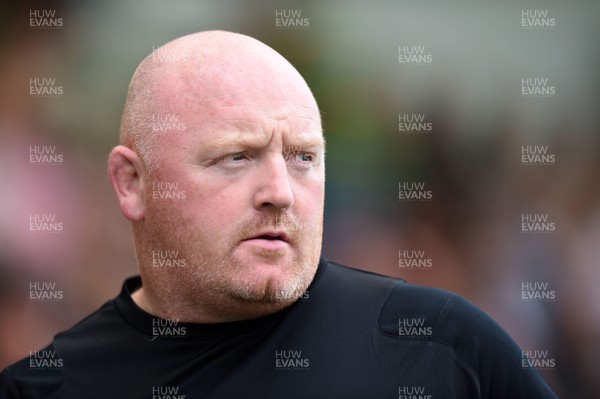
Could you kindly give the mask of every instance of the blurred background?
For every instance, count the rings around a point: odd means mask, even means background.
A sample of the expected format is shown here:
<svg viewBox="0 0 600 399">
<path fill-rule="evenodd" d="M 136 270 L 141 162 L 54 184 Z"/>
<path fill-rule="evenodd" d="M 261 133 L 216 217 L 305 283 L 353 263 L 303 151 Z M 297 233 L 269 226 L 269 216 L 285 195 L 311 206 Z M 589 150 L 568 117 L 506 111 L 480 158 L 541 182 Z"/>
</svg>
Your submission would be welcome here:
<svg viewBox="0 0 600 399">
<path fill-rule="evenodd" d="M 307 80 L 321 108 L 327 142 L 327 179 L 324 254 L 333 260 L 375 272 L 404 278 L 411 282 L 454 290 L 484 309 L 510 333 L 524 350 L 542 350 L 556 365 L 540 371 L 561 398 L 600 398 L 600 172 L 599 90 L 600 48 L 599 2 L 573 1 L 480 2 L 476 1 L 286 1 L 200 0 L 172 2 L 151 1 L 43 1 L 2 3 L 0 19 L 0 369 L 47 345 L 58 331 L 66 329 L 119 293 L 124 278 L 137 273 L 129 224 L 122 217 L 106 175 L 106 156 L 117 142 L 119 123 L 129 80 L 137 64 L 154 49 L 179 36 L 202 30 L 221 29 L 245 33 L 268 44 L 289 59 Z M 62 298 L 37 301 L 30 298 L 35 282 L 54 283 Z M 54 231 L 31 231 L 32 218 L 54 217 Z M 545 223 L 522 224 L 524 215 L 546 218 Z M 424 200 L 407 200 L 415 192 Z M 553 156 L 528 156 L 539 151 Z"/>
</svg>

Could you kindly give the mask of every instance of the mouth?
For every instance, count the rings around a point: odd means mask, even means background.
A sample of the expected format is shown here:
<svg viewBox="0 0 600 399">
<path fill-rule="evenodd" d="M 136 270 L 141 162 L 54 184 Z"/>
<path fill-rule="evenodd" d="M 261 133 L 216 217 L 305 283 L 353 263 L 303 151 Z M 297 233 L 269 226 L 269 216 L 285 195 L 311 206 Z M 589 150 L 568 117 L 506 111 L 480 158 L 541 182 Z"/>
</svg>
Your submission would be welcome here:
<svg viewBox="0 0 600 399">
<path fill-rule="evenodd" d="M 243 241 L 254 240 L 279 241 L 289 243 L 289 237 L 285 232 L 281 231 L 265 231 L 246 239 Z"/>
</svg>

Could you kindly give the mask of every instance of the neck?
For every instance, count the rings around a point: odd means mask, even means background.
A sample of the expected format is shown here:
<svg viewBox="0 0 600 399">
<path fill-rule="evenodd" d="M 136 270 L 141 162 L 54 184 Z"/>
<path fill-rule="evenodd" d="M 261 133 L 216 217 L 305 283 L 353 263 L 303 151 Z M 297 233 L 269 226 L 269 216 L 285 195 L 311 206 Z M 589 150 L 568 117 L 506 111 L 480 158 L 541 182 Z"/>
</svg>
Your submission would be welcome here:
<svg viewBox="0 0 600 399">
<path fill-rule="evenodd" d="M 130 296 L 136 305 L 146 312 L 156 317 L 188 323 L 220 323 L 254 319 L 281 311 L 295 302 L 295 300 L 274 303 L 270 302 L 252 302 L 231 298 L 214 302 L 213 301 L 193 304 L 187 304 L 186 302 L 176 299 L 161 298 L 153 295 L 152 290 L 147 287 L 141 287 Z M 216 302 L 218 305 L 211 304 Z"/>
</svg>

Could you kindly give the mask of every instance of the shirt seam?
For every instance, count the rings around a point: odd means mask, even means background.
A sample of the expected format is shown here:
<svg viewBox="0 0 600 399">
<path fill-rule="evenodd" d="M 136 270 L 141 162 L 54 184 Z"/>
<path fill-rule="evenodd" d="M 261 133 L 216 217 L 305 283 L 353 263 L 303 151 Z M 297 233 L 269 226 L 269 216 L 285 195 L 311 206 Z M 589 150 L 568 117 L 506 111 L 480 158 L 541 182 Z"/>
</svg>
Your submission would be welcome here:
<svg viewBox="0 0 600 399">
<path fill-rule="evenodd" d="M 376 330 L 382 335 L 404 341 L 426 341 L 441 344 L 449 347 L 465 367 L 469 374 L 477 383 L 475 392 L 478 399 L 481 399 L 481 391 L 480 387 L 481 383 L 474 368 L 460 353 L 452 344 L 439 338 L 416 338 L 402 337 L 388 333 L 383 330 L 378 321 Z M 450 302 L 456 299 L 456 294 L 451 294 L 440 308 L 439 312 L 437 314 L 433 325 L 434 329 L 440 322 L 441 316 L 445 309 L 446 309 Z M 396 284 L 388 294 L 384 302 L 379 319 L 383 310 L 383 308 L 398 285 L 405 282 L 401 281 Z"/>
</svg>

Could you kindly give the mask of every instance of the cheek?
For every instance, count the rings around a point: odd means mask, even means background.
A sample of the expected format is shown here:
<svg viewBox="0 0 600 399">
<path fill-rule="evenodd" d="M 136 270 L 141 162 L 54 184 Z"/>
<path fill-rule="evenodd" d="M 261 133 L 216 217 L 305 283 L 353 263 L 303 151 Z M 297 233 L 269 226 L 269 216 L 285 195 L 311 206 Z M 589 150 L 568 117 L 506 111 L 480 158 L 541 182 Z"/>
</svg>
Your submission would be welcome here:
<svg viewBox="0 0 600 399">
<path fill-rule="evenodd" d="M 209 240 L 218 239 L 234 229 L 241 219 L 244 203 L 244 195 L 247 196 L 248 190 L 242 182 L 232 182 L 221 179 L 217 179 L 209 175 L 200 173 L 197 169 L 171 163 L 164 163 L 161 168 L 156 170 L 145 191 L 148 197 L 154 218 L 164 224 L 171 223 L 170 227 L 183 232 L 198 234 Z M 153 192 L 153 182 L 160 182 L 163 188 L 171 188 L 184 194 L 185 198 L 157 200 L 152 198 Z"/>
<path fill-rule="evenodd" d="M 301 214 L 308 219 L 312 219 L 316 220 L 321 218 L 324 204 L 324 182 L 316 180 L 317 181 L 305 182 L 304 184 L 300 184 L 295 187 L 295 198 L 294 207 L 299 214 Z"/>
<path fill-rule="evenodd" d="M 215 232 L 228 230 L 229 226 L 235 225 L 235 221 L 240 218 L 240 214 L 243 209 L 244 199 L 243 197 L 247 191 L 239 184 L 225 184 L 207 181 L 198 182 L 193 180 L 185 181 L 184 185 L 187 195 L 187 199 L 185 204 L 186 210 L 184 211 L 189 219 L 193 220 L 196 226 L 204 227 L 205 226 Z"/>
</svg>

